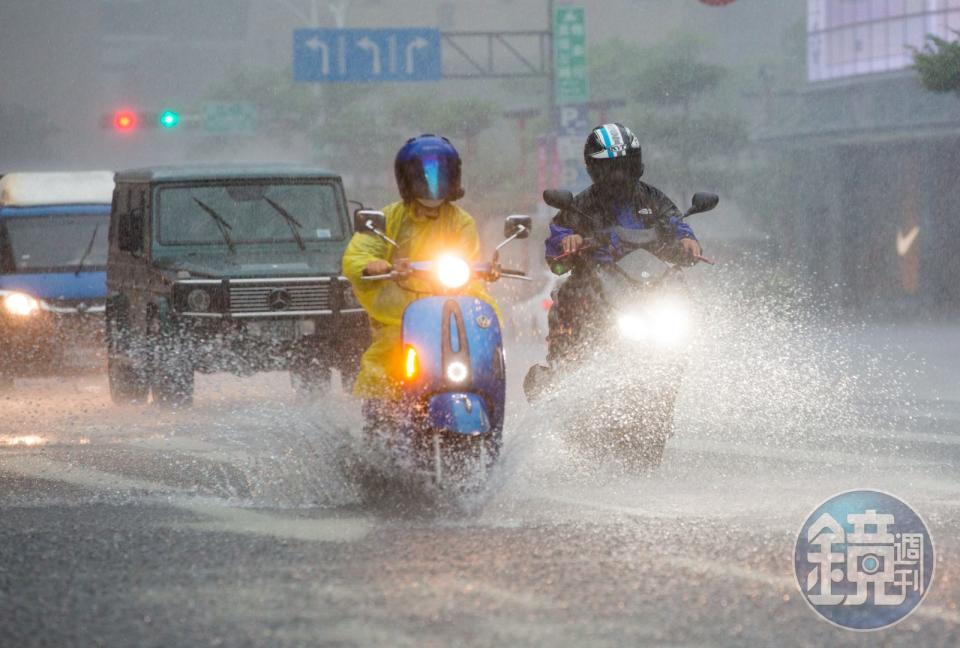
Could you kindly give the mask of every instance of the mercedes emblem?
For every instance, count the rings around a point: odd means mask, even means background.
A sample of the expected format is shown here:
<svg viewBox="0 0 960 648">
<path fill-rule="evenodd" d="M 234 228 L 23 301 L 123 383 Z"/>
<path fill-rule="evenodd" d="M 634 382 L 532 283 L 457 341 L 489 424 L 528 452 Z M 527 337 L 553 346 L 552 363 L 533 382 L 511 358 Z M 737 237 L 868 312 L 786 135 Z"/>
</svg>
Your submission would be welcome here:
<svg viewBox="0 0 960 648">
<path fill-rule="evenodd" d="M 284 311 L 289 309 L 292 304 L 292 299 L 289 293 L 284 289 L 275 289 L 269 294 L 268 301 L 268 305 L 272 311 Z"/>
</svg>

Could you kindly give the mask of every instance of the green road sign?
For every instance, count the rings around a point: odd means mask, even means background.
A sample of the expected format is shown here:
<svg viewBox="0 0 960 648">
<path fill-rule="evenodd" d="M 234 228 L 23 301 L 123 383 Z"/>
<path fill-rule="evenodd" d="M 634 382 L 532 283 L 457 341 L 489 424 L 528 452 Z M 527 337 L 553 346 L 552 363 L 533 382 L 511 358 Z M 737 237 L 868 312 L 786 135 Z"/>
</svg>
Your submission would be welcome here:
<svg viewBox="0 0 960 648">
<path fill-rule="evenodd" d="M 254 133 L 257 129 L 257 108 L 252 102 L 232 102 L 210 101 L 203 104 L 203 124 L 206 132 L 215 134 L 236 133 Z"/>
<path fill-rule="evenodd" d="M 589 97 L 586 40 L 585 9 L 581 7 L 562 6 L 555 9 L 553 26 L 555 83 L 556 102 L 561 105 L 587 102 Z"/>
</svg>

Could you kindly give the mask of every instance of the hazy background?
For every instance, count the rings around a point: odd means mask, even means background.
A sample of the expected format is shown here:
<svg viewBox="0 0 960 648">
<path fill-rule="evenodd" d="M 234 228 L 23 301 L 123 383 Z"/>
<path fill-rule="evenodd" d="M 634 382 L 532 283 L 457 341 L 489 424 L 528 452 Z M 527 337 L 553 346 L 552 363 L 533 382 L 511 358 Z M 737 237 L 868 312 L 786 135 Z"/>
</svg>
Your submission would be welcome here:
<svg viewBox="0 0 960 648">
<path fill-rule="evenodd" d="M 804 285 L 838 308 L 885 317 L 921 317 L 954 313 L 960 300 L 960 266 L 951 245 L 959 237 L 957 183 L 960 98 L 926 92 L 896 54 L 922 44 L 925 33 L 960 28 L 960 6 L 953 0 L 740 0 L 715 8 L 694 0 L 598 0 L 577 3 L 587 9 L 591 101 L 615 101 L 606 111 L 591 110 L 590 121 L 621 120 L 640 133 L 647 160 L 647 180 L 665 189 L 679 203 L 696 190 L 714 190 L 723 195 L 722 210 L 693 223 L 709 252 L 750 269 L 768 291 L 795 291 Z M 493 240 L 503 213 L 547 213 L 536 203 L 543 185 L 563 182 L 542 165 L 543 138 L 554 130 L 545 113 L 550 98 L 546 79 L 475 79 L 420 83 L 325 85 L 292 82 L 292 30 L 304 27 L 367 27 L 438 26 L 443 32 L 541 30 L 548 25 L 546 1 L 266 0 L 7 0 L 0 11 L 0 171 L 99 168 L 205 161 L 288 161 L 320 164 L 344 175 L 350 197 L 378 206 L 394 199 L 391 157 L 406 138 L 427 130 L 448 134 L 465 156 L 466 205 Z M 255 133 L 216 136 L 189 122 L 170 132 L 154 128 L 121 134 L 102 124 L 119 107 L 154 114 L 168 107 L 195 116 L 207 100 L 252 101 L 258 109 Z M 896 243 L 919 227 L 914 244 L 901 256 Z M 509 112 L 540 110 L 521 125 Z M 456 64 L 450 49 L 444 48 L 445 67 Z M 534 249 L 521 263 L 534 264 L 539 253 Z"/>
</svg>

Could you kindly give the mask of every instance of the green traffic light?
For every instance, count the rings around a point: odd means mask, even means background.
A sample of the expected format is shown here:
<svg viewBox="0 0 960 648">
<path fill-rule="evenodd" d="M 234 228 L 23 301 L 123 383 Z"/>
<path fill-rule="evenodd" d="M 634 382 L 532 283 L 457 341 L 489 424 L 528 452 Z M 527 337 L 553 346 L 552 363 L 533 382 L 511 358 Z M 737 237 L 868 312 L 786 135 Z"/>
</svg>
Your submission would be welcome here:
<svg viewBox="0 0 960 648">
<path fill-rule="evenodd" d="M 170 110 L 166 110 L 159 116 L 159 122 L 162 127 L 168 129 L 172 129 L 179 125 L 180 121 L 180 115 L 176 111 Z"/>
</svg>

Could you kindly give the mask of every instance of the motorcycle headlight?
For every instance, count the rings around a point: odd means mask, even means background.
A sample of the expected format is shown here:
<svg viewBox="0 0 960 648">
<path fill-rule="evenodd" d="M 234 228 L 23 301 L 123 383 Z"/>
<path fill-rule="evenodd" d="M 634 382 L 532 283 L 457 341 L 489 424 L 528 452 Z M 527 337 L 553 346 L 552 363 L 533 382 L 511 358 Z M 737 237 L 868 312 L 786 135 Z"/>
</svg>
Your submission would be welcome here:
<svg viewBox="0 0 960 648">
<path fill-rule="evenodd" d="M 621 336 L 630 340 L 641 341 L 647 339 L 648 335 L 647 324 L 645 320 L 642 316 L 635 314 L 621 314 L 618 319 L 617 323 L 619 332 Z"/>
<path fill-rule="evenodd" d="M 689 313 L 683 305 L 668 301 L 654 304 L 650 307 L 649 317 L 652 336 L 656 343 L 667 346 L 679 343 L 689 335 L 690 323 Z"/>
<path fill-rule="evenodd" d="M 209 310 L 211 303 L 211 298 L 209 292 L 201 288 L 195 288 L 188 293 L 187 298 L 187 304 L 190 310 L 194 312 L 205 312 Z"/>
<path fill-rule="evenodd" d="M 443 255 L 436 262 L 436 274 L 440 283 L 447 288 L 453 289 L 460 288 L 466 285 L 470 279 L 472 273 L 470 265 L 461 258 L 451 255 Z"/>
<path fill-rule="evenodd" d="M 6 294 L 3 298 L 3 305 L 6 312 L 12 315 L 24 317 L 34 315 L 40 308 L 40 302 L 35 298 L 25 293 L 13 292 Z"/>
<path fill-rule="evenodd" d="M 617 321 L 619 334 L 626 339 L 637 341 L 649 341 L 661 346 L 671 346 L 680 342 L 688 336 L 690 328 L 690 318 L 689 313 L 683 305 L 670 301 L 651 303 L 642 313 L 624 313 L 619 316 Z"/>
</svg>

